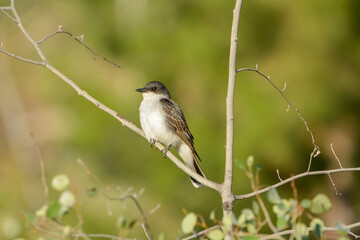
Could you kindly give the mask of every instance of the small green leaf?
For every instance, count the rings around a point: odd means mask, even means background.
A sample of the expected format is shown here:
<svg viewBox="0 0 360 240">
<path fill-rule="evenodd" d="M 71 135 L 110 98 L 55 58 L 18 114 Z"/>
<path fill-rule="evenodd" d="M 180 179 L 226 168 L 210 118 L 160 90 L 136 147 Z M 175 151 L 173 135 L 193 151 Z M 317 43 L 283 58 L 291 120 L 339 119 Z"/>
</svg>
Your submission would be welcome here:
<svg viewBox="0 0 360 240">
<path fill-rule="evenodd" d="M 211 220 L 215 222 L 216 221 L 215 210 L 212 210 L 209 217 L 210 219 Z"/>
<path fill-rule="evenodd" d="M 318 238 L 322 238 L 324 231 L 324 223 L 321 219 L 317 218 L 313 218 L 311 222 L 310 223 L 310 227 L 311 229 Z"/>
<path fill-rule="evenodd" d="M 196 225 L 197 220 L 197 216 L 193 213 L 191 212 L 186 215 L 182 221 L 181 226 L 182 232 L 185 234 L 192 233 Z"/>
<path fill-rule="evenodd" d="M 91 198 L 92 198 L 98 195 L 98 189 L 95 187 L 88 187 L 86 190 L 87 196 Z"/>
<path fill-rule="evenodd" d="M 29 221 L 33 223 L 36 222 L 36 218 L 34 214 L 32 213 L 28 213 L 28 215 L 27 215 L 29 220 L 31 220 Z"/>
<path fill-rule="evenodd" d="M 280 230 L 281 230 L 287 227 L 288 225 L 287 221 L 286 220 L 285 216 L 281 216 L 283 217 L 278 218 L 276 223 L 276 227 Z"/>
<path fill-rule="evenodd" d="M 348 235 L 349 230 L 341 223 L 336 223 L 335 227 L 338 234 L 342 236 L 346 235 L 347 233 Z"/>
<path fill-rule="evenodd" d="M 255 236 L 246 236 L 242 239 L 247 240 L 257 240 L 259 239 Z"/>
<path fill-rule="evenodd" d="M 248 157 L 246 161 L 248 168 L 251 168 L 253 165 L 254 161 L 254 157 L 252 155 Z"/>
<path fill-rule="evenodd" d="M 135 219 L 133 220 L 129 223 L 128 228 L 131 229 L 135 226 L 138 221 Z"/>
<path fill-rule="evenodd" d="M 278 218 L 285 215 L 287 212 L 287 210 L 283 203 L 279 204 L 274 204 L 273 207 L 273 211 L 276 215 Z"/>
<path fill-rule="evenodd" d="M 319 195 L 315 196 L 313 200 L 310 208 L 311 212 L 316 213 L 314 214 L 319 214 L 324 212 L 330 210 L 332 206 L 330 201 L 328 197 L 326 195 L 322 194 L 317 194 Z"/>
<path fill-rule="evenodd" d="M 308 239 L 309 232 L 305 224 L 301 223 L 297 223 L 295 227 L 295 232 L 296 240 L 304 240 Z"/>
<path fill-rule="evenodd" d="M 124 229 L 126 227 L 127 221 L 125 217 L 123 216 L 119 216 L 117 220 L 116 226 L 118 227 L 116 228 Z"/>
<path fill-rule="evenodd" d="M 69 178 L 64 174 L 58 174 L 52 178 L 51 184 L 54 189 L 58 191 L 62 191 L 66 189 L 68 186 L 70 182 Z"/>
<path fill-rule="evenodd" d="M 254 211 L 255 214 L 259 214 L 260 208 L 259 203 L 258 205 L 257 201 L 253 201 L 252 203 L 252 207 Z"/>
<path fill-rule="evenodd" d="M 247 224 L 247 229 L 249 233 L 253 234 L 256 233 L 256 228 L 254 224 L 250 223 Z"/>
<path fill-rule="evenodd" d="M 243 170 L 245 170 L 245 168 L 244 164 L 241 160 L 236 158 L 235 161 L 236 166 Z"/>
<path fill-rule="evenodd" d="M 51 218 L 53 218 L 51 219 L 56 218 L 60 216 L 61 208 L 62 207 L 60 203 L 56 201 L 57 202 L 54 202 L 50 203 L 49 208 L 48 206 L 47 211 L 46 213 L 47 217 Z"/>
<path fill-rule="evenodd" d="M 208 233 L 207 237 L 211 240 L 220 240 L 224 239 L 224 233 L 219 229 L 215 229 Z"/>
<path fill-rule="evenodd" d="M 308 199 L 303 199 L 300 204 L 301 206 L 302 207 L 306 209 L 306 208 L 310 208 L 311 206 L 311 201 Z"/>
<path fill-rule="evenodd" d="M 270 203 L 277 204 L 278 204 L 282 203 L 281 199 L 276 189 L 274 188 L 270 188 L 270 189 L 267 194 L 268 199 Z"/>
<path fill-rule="evenodd" d="M 255 216 L 252 210 L 247 208 L 245 208 L 244 210 L 243 208 L 241 215 L 242 213 L 245 217 L 246 222 L 247 221 L 251 221 L 251 220 L 255 219 Z"/>
</svg>

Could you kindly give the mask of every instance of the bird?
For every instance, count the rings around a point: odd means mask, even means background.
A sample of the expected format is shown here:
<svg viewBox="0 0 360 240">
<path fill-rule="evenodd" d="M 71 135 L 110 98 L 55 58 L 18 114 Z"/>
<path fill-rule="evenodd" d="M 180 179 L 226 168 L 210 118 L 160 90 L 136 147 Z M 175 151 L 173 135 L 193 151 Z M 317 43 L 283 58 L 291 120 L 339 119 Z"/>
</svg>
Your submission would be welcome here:
<svg viewBox="0 0 360 240">
<path fill-rule="evenodd" d="M 159 81 L 151 81 L 142 88 L 135 89 L 136 91 L 142 93 L 143 99 L 140 105 L 139 112 L 141 126 L 144 132 L 146 139 L 150 142 L 151 146 L 157 142 L 163 143 L 166 147 L 163 151 L 164 157 L 172 146 L 178 153 L 186 165 L 188 167 L 194 172 L 203 177 L 206 178 L 199 165 L 198 160 L 201 161 L 199 156 L 194 147 L 194 138 L 189 129 L 183 112 L 179 105 L 171 99 L 168 89 Z M 190 177 L 191 182 L 195 188 L 197 188 L 202 185 L 193 178 Z"/>
</svg>

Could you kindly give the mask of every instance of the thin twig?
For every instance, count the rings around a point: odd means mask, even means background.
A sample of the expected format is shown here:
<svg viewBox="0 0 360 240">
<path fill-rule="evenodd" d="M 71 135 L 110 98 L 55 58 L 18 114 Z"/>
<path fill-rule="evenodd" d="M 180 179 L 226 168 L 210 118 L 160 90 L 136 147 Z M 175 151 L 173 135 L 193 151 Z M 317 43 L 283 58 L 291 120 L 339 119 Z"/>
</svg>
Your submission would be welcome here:
<svg viewBox="0 0 360 240">
<path fill-rule="evenodd" d="M 260 240 L 263 240 L 272 239 L 276 238 L 280 236 L 292 234 L 295 231 L 291 229 L 289 230 L 282 231 L 274 234 L 273 234 L 266 236 L 261 237 Z M 360 227 L 360 222 L 359 222 L 345 226 L 344 227 L 349 230 L 355 228 Z M 335 227 L 324 227 L 324 229 L 322 229 L 326 232 L 327 231 L 335 231 L 339 230 Z M 308 231 L 311 231 L 311 229 L 312 228 L 308 227 Z"/>
<path fill-rule="evenodd" d="M 339 164 L 340 168 L 343 168 L 339 158 L 338 157 L 335 152 L 333 146 L 332 142 L 330 145 L 331 147 L 332 152 Z"/>
<path fill-rule="evenodd" d="M 17 23 L 17 20 L 5 11 L 7 10 L 11 10 L 11 7 L 1 7 L 0 10 L 10 19 L 14 22 Z"/>
<path fill-rule="evenodd" d="M 278 232 L 277 228 L 274 225 L 272 221 L 269 213 L 260 195 L 258 194 L 256 194 L 256 198 L 264 215 L 266 223 L 274 233 Z M 258 188 L 260 183 L 259 180 L 258 173 L 257 171 L 255 178 L 251 167 L 248 167 L 248 171 L 246 173 L 248 174 L 246 174 L 250 182 L 253 192 L 257 191 Z"/>
<path fill-rule="evenodd" d="M 7 55 L 16 59 L 24 62 L 33 64 L 42 66 L 46 66 L 45 62 L 33 60 L 31 59 L 24 58 L 14 54 L 14 53 L 9 52 L 1 47 L 0 48 L 0 52 L 1 52 Z"/>
<path fill-rule="evenodd" d="M 10 56 L 12 56 L 20 60 L 25 62 L 44 66 L 60 78 L 74 89 L 78 94 L 86 99 L 92 103 L 97 107 L 107 113 L 111 115 L 119 121 L 121 122 L 121 124 L 146 139 L 142 130 L 140 129 L 134 124 L 124 117 L 122 116 L 112 109 L 109 108 L 97 100 L 82 89 L 75 83 L 61 72 L 49 63 L 39 45 L 28 33 L 25 29 L 17 12 L 14 4 L 14 0 L 11 0 L 11 4 L 10 8 L 14 15 L 18 23 L 18 26 L 25 36 L 33 46 L 42 60 L 42 62 L 39 62 L 15 56 L 8 52 L 4 50 L 0 51 Z M 218 184 L 195 173 L 174 155 L 170 152 L 168 152 L 167 157 L 179 168 L 188 175 L 196 180 L 204 186 L 208 187 L 217 191 L 220 192 L 222 188 L 222 184 Z M 156 141 L 155 147 L 161 151 L 166 148 L 163 145 Z M 75 37 L 80 43 L 82 42 Z"/>
<path fill-rule="evenodd" d="M 145 234 L 148 239 L 148 240 L 152 240 L 149 233 L 148 234 L 148 229 L 146 227 L 144 223 L 140 225 L 142 226 L 142 227 L 145 233 Z"/>
<path fill-rule="evenodd" d="M 334 173 L 345 172 L 349 172 L 360 171 L 360 167 L 357 167 L 353 168 L 348 168 L 336 169 L 319 171 L 315 171 L 305 172 L 294 176 L 284 180 L 283 181 L 273 185 L 254 192 L 246 194 L 239 195 L 235 195 L 236 200 L 249 198 L 258 195 L 256 194 L 261 194 L 266 192 L 270 190 L 270 188 L 276 188 L 288 183 L 292 181 L 293 180 L 301 178 L 307 176 L 330 174 Z"/>
<path fill-rule="evenodd" d="M 49 193 L 48 186 L 46 181 L 45 170 L 45 165 L 40 148 L 37 142 L 33 133 L 30 133 L 30 135 L 34 142 L 37 154 L 38 154 L 39 161 L 41 174 L 41 180 L 43 185 L 45 198 L 46 204 L 50 203 L 49 202 Z"/>
<path fill-rule="evenodd" d="M 121 66 L 113 62 L 102 55 L 96 52 L 90 48 L 90 47 L 83 43 L 83 35 L 79 37 L 78 37 L 67 31 L 63 31 L 60 26 L 59 29 L 38 41 L 37 44 L 39 45 L 50 38 L 58 34 L 65 34 L 71 37 L 93 54 L 93 59 L 95 59 L 95 56 L 99 57 L 112 65 L 117 68 L 121 68 Z"/>
<path fill-rule="evenodd" d="M 208 233 L 209 232 L 213 230 L 218 229 L 222 226 L 218 225 L 214 225 L 216 226 L 213 226 L 204 230 L 194 234 L 185 238 L 181 239 L 182 240 L 190 240 L 196 238 L 198 238 L 203 235 Z"/>
<path fill-rule="evenodd" d="M 328 175 L 333 187 L 336 194 L 336 195 L 340 195 L 342 194 L 338 192 L 334 181 L 333 180 L 330 174 L 330 172 Z"/>
<path fill-rule="evenodd" d="M 288 104 L 289 108 L 291 106 L 297 113 L 298 116 L 304 124 L 311 137 L 312 141 L 312 144 L 314 148 L 310 155 L 308 167 L 307 172 L 309 172 L 311 167 L 312 159 L 314 157 L 318 156 L 320 153 L 320 149 L 318 145 L 317 145 L 313 134 L 309 127 L 307 122 L 302 116 L 300 113 L 300 112 L 297 107 L 294 106 L 288 99 L 283 92 L 285 90 L 286 84 L 283 90 L 281 90 L 271 81 L 269 77 L 259 71 L 256 66 L 256 69 L 248 68 L 242 68 L 237 70 L 237 72 L 246 71 L 252 71 L 257 73 L 266 79 L 282 96 Z"/>
<path fill-rule="evenodd" d="M 141 215 L 143 222 L 144 226 L 145 226 L 147 231 L 145 232 L 151 237 L 152 237 L 152 233 L 148 222 L 146 214 L 142 208 L 138 200 L 132 195 L 125 195 L 121 197 L 113 197 L 108 195 L 103 184 L 97 176 L 93 174 L 81 159 L 77 159 L 78 164 L 82 166 L 84 169 L 87 175 L 88 175 L 94 179 L 100 186 L 102 192 L 106 199 L 110 200 L 111 201 L 123 201 L 127 199 L 131 199 L 135 204 Z"/>
</svg>

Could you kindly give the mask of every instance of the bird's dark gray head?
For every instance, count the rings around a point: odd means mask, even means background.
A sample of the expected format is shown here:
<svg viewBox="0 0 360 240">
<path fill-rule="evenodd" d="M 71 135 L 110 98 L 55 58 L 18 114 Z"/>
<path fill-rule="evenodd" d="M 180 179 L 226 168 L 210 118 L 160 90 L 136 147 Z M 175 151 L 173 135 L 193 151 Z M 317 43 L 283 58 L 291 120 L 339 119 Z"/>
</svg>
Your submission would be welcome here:
<svg viewBox="0 0 360 240">
<path fill-rule="evenodd" d="M 157 81 L 153 81 L 148 83 L 142 88 L 136 89 L 136 91 L 143 93 L 152 93 L 156 94 L 165 95 L 169 97 L 170 99 L 170 95 L 168 90 L 167 89 L 161 82 Z"/>
</svg>

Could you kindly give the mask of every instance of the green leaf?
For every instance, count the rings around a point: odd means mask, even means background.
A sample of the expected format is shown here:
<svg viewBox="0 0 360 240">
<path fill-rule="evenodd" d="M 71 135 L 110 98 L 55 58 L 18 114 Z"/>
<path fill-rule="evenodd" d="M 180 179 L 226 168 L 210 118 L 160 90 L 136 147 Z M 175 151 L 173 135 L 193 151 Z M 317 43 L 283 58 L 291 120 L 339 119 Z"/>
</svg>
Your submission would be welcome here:
<svg viewBox="0 0 360 240">
<path fill-rule="evenodd" d="M 212 210 L 209 217 L 210 219 L 211 220 L 215 222 L 216 221 L 215 210 Z"/>
<path fill-rule="evenodd" d="M 311 201 L 308 199 L 303 199 L 300 204 L 301 206 L 302 207 L 306 209 L 306 208 L 310 208 L 311 206 Z"/>
<path fill-rule="evenodd" d="M 318 238 L 322 238 L 323 237 L 324 229 L 324 222 L 320 219 L 318 218 L 314 218 L 310 223 L 310 227 L 311 229 Z"/>
<path fill-rule="evenodd" d="M 256 233 L 256 228 L 254 224 L 250 223 L 249 224 L 248 222 L 247 227 L 248 232 L 253 234 Z"/>
<path fill-rule="evenodd" d="M 46 217 L 53 218 L 51 219 L 59 217 L 61 214 L 61 209 L 62 205 L 58 202 L 57 201 L 55 202 L 50 203 L 49 208 L 48 206 L 46 214 L 48 216 Z"/>
<path fill-rule="evenodd" d="M 126 228 L 127 221 L 125 217 L 123 216 L 119 216 L 117 220 L 116 226 L 118 226 L 116 227 L 122 229 Z"/>
<path fill-rule="evenodd" d="M 236 166 L 243 170 L 245 170 L 245 167 L 242 161 L 241 160 L 236 158 L 235 161 Z"/>
<path fill-rule="evenodd" d="M 33 223 L 36 222 L 36 218 L 34 214 L 32 213 L 28 213 L 28 215 L 27 215 L 29 220 L 31 220 L 29 221 Z"/>
<path fill-rule="evenodd" d="M 254 161 L 254 157 L 252 155 L 248 157 L 246 161 L 248 168 L 251 168 L 253 165 Z"/>
<path fill-rule="evenodd" d="M 191 212 L 186 215 L 182 221 L 181 226 L 182 232 L 185 234 L 192 233 L 196 225 L 197 220 L 197 216 L 193 213 Z"/>
<path fill-rule="evenodd" d="M 87 196 L 91 198 L 92 198 L 98 195 L 98 189 L 95 187 L 88 187 L 86 190 Z"/>
<path fill-rule="evenodd" d="M 252 207 L 254 211 L 255 214 L 259 214 L 260 208 L 259 203 L 258 205 L 257 201 L 254 200 L 252 203 Z"/>
<path fill-rule="evenodd" d="M 317 194 L 312 201 L 311 207 L 310 208 L 311 212 L 316 213 L 314 214 L 319 214 L 324 212 L 330 210 L 332 206 L 330 201 L 328 197 L 326 195 L 322 194 Z"/>
<path fill-rule="evenodd" d="M 242 239 L 247 240 L 257 240 L 259 239 L 255 236 L 246 236 Z"/>
<path fill-rule="evenodd" d="M 135 226 L 138 221 L 135 219 L 133 220 L 129 223 L 128 228 L 131 229 Z"/>
<path fill-rule="evenodd" d="M 269 202 L 274 204 L 278 204 L 282 203 L 281 199 L 276 189 L 274 188 L 270 188 L 270 189 L 267 194 L 268 200 Z"/>
<path fill-rule="evenodd" d="M 297 223 L 295 227 L 295 234 L 296 240 L 304 240 L 308 239 L 309 232 L 305 224 L 301 223 Z"/>
<path fill-rule="evenodd" d="M 211 240 L 220 240 L 224 239 L 224 233 L 219 229 L 215 229 L 208 233 L 207 237 Z"/>
<path fill-rule="evenodd" d="M 349 230 L 350 229 L 348 229 L 341 223 L 336 223 L 335 227 L 338 234 L 343 236 L 347 234 L 348 234 Z"/>
<path fill-rule="evenodd" d="M 288 222 L 286 220 L 285 216 L 281 216 L 283 217 L 278 218 L 276 223 L 276 227 L 280 230 L 286 228 L 288 226 Z"/>
</svg>

